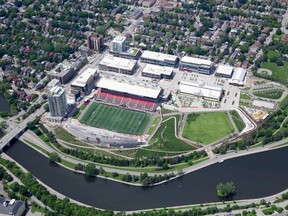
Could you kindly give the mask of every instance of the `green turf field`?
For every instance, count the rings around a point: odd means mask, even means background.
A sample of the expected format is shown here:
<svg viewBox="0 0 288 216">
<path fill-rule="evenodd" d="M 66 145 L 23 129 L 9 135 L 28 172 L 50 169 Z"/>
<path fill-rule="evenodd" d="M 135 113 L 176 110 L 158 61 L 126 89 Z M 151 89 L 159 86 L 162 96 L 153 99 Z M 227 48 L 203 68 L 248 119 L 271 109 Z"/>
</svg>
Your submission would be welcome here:
<svg viewBox="0 0 288 216">
<path fill-rule="evenodd" d="M 109 130 L 127 134 L 139 135 L 143 134 L 149 122 L 151 115 L 147 113 L 129 110 L 127 109 L 115 107 L 98 103 L 92 103 L 88 109 L 80 120 L 81 123 L 95 127 L 100 128 L 108 129 Z"/>
<path fill-rule="evenodd" d="M 190 114 L 188 115 L 183 132 L 183 137 L 193 141 L 199 142 L 203 144 L 208 144 L 228 135 L 234 131 L 233 125 L 231 123 L 226 113 L 222 112 L 210 112 L 212 113 Z"/>
</svg>

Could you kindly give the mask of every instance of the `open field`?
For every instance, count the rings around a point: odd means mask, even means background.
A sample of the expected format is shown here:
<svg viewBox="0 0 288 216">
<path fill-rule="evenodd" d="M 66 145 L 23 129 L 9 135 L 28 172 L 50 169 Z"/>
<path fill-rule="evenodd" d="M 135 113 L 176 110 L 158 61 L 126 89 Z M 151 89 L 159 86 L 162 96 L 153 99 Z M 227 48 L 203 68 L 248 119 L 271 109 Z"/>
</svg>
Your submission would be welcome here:
<svg viewBox="0 0 288 216">
<path fill-rule="evenodd" d="M 242 119 L 239 115 L 237 111 L 234 110 L 230 112 L 230 113 L 235 124 L 239 132 L 240 132 L 245 128 L 245 124 Z"/>
<path fill-rule="evenodd" d="M 192 141 L 200 142 L 200 143 L 204 144 L 208 144 L 213 142 L 234 132 L 234 129 L 226 113 L 222 112 L 213 112 L 209 113 L 205 113 L 197 114 L 193 113 L 188 115 L 183 132 L 183 137 L 184 137 Z"/>
<path fill-rule="evenodd" d="M 142 112 L 134 111 L 122 108 L 115 107 L 93 102 L 80 120 L 81 123 L 94 127 L 107 129 L 109 130 L 127 134 L 139 135 L 143 134 L 151 118 L 151 114 L 146 113 Z"/>
<path fill-rule="evenodd" d="M 146 148 L 153 149 L 160 149 L 166 151 L 185 151 L 192 150 L 195 148 L 188 144 L 178 139 L 175 135 L 175 118 L 176 120 L 176 125 L 178 125 L 178 122 L 179 116 L 171 116 L 164 122 L 163 122 L 153 137 L 150 142 L 150 146 Z M 176 130 L 177 132 L 177 127 Z"/>
<path fill-rule="evenodd" d="M 282 95 L 284 91 L 283 89 L 265 89 L 263 90 L 253 91 L 253 94 L 258 97 L 266 98 L 271 99 L 277 99 L 281 98 Z"/>
<path fill-rule="evenodd" d="M 288 63 L 287 61 L 283 61 L 284 65 L 282 66 L 278 66 L 276 63 L 272 62 L 263 62 L 262 66 L 260 67 L 271 70 L 272 72 L 272 73 L 271 77 L 276 78 L 274 79 L 285 81 L 287 82 L 288 78 Z"/>
</svg>

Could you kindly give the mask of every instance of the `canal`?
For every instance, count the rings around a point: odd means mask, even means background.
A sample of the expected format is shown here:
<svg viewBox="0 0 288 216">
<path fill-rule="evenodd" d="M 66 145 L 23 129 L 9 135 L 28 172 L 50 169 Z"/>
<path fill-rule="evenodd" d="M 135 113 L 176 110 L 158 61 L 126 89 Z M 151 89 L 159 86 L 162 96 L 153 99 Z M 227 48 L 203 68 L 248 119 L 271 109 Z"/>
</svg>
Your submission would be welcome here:
<svg viewBox="0 0 288 216">
<path fill-rule="evenodd" d="M 45 157 L 21 142 L 17 141 L 11 147 L 6 150 L 7 154 L 36 176 L 40 180 L 52 188 L 68 197 L 89 205 L 104 209 L 121 210 L 135 210 L 193 204 L 219 201 L 216 195 L 216 185 L 221 182 L 234 181 L 238 192 L 234 199 L 245 199 L 265 197 L 282 191 L 288 188 L 288 171 L 287 167 L 288 161 L 288 148 L 284 148 L 267 152 L 237 158 L 218 163 L 186 175 L 182 177 L 161 185 L 147 188 L 131 186 L 99 178 L 87 180 L 84 175 L 76 174 L 59 166 L 52 166 Z"/>
<path fill-rule="evenodd" d="M 5 97 L 1 94 L 0 95 L 0 112 L 10 112 L 10 107 L 8 102 Z"/>
</svg>

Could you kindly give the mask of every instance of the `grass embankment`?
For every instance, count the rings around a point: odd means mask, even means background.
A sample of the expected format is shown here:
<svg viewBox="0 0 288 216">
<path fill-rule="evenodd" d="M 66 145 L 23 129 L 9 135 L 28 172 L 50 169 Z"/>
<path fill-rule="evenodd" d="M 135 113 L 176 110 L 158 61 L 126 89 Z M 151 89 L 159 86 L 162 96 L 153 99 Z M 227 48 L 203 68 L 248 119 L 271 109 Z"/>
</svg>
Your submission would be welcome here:
<svg viewBox="0 0 288 216">
<path fill-rule="evenodd" d="M 230 112 L 230 113 L 235 124 L 239 132 L 240 132 L 245 128 L 245 124 L 240 116 L 237 111 L 234 110 Z"/>
<path fill-rule="evenodd" d="M 258 90 L 253 91 L 253 95 L 256 95 L 254 96 L 270 99 L 277 99 L 281 98 L 282 95 L 284 91 L 283 89 L 270 89 L 272 88 L 268 89 Z"/>
<path fill-rule="evenodd" d="M 86 146 L 87 146 L 86 144 L 76 139 L 75 136 L 74 136 L 63 128 L 61 127 L 57 127 L 54 131 L 57 138 L 66 142 L 79 145 Z"/>
<path fill-rule="evenodd" d="M 111 106 L 97 103 L 92 103 L 88 109 L 80 120 L 81 123 L 89 125 L 93 127 L 103 128 L 109 130 L 127 134 L 139 135 L 143 134 L 150 120 L 151 116 L 150 114 L 142 112 L 134 111 L 126 109 Z"/>
<path fill-rule="evenodd" d="M 161 119 L 160 116 L 156 116 L 153 121 L 152 125 L 151 126 L 147 132 L 148 135 L 154 134 L 153 133 L 156 129 Z"/>
<path fill-rule="evenodd" d="M 187 151 L 195 149 L 195 148 L 182 141 L 175 136 L 175 132 L 178 133 L 177 128 L 178 127 L 179 115 L 175 116 L 172 116 L 164 120 L 161 124 L 161 125 L 153 137 L 150 142 L 150 146 L 146 148 L 153 149 L 158 149 L 166 151 Z M 175 119 L 176 121 L 176 126 L 175 123 Z"/>
<path fill-rule="evenodd" d="M 78 119 L 82 112 L 86 107 L 86 104 L 82 104 L 80 107 L 80 108 L 77 109 L 77 110 L 72 117 L 74 119 Z"/>
<path fill-rule="evenodd" d="M 234 129 L 232 124 L 229 119 L 229 118 L 225 112 L 213 112 L 209 113 L 205 113 L 197 114 L 193 113 L 188 115 L 183 132 L 183 137 L 184 137 L 192 141 L 196 141 L 199 142 L 203 144 L 208 144 L 218 140 L 234 132 Z"/>
</svg>

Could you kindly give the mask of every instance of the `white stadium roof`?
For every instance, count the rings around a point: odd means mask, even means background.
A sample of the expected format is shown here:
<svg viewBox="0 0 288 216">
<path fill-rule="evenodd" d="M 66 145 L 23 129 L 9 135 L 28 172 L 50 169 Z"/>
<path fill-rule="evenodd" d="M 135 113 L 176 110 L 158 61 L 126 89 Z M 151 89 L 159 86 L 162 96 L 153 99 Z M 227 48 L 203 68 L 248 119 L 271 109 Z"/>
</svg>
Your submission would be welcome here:
<svg viewBox="0 0 288 216">
<path fill-rule="evenodd" d="M 234 71 L 232 78 L 229 81 L 229 83 L 232 84 L 242 85 L 244 84 L 244 80 L 247 72 L 246 71 L 245 69 L 241 68 L 235 68 Z"/>
<path fill-rule="evenodd" d="M 203 65 L 212 66 L 212 64 L 213 64 L 211 60 L 204 59 L 192 57 L 185 56 L 181 58 L 181 62 L 183 63 Z"/>
<path fill-rule="evenodd" d="M 228 65 L 219 64 L 216 70 L 216 74 L 218 74 L 230 76 L 232 75 L 233 71 L 234 68 L 232 66 Z"/>
<path fill-rule="evenodd" d="M 146 65 L 143 70 L 142 72 L 145 73 L 153 74 L 157 75 L 161 75 L 161 74 L 169 76 L 173 73 L 173 68 L 171 67 L 162 66 L 149 64 L 146 64 Z"/>
<path fill-rule="evenodd" d="M 132 70 L 136 64 L 137 62 L 136 60 L 120 58 L 119 57 L 115 57 L 111 55 L 105 55 L 102 60 L 101 60 L 99 64 L 102 65 L 104 65 L 110 67 L 122 69 L 127 70 Z"/>
<path fill-rule="evenodd" d="M 185 81 L 181 81 L 180 84 L 179 88 L 180 92 L 199 96 L 203 97 L 202 96 L 219 100 L 221 96 L 223 88 L 221 87 L 220 87 L 205 85 L 203 82 L 195 83 Z"/>
<path fill-rule="evenodd" d="M 75 79 L 71 84 L 73 86 L 86 87 L 84 86 L 88 83 L 86 82 L 92 77 L 90 76 L 94 76 L 96 72 L 96 69 L 91 68 L 87 68 L 84 72 Z"/>
<path fill-rule="evenodd" d="M 109 90 L 118 92 L 127 93 L 133 95 L 150 98 L 157 99 L 160 93 L 161 93 L 161 89 L 159 88 L 155 88 L 140 86 L 135 84 L 135 85 L 129 83 L 123 82 L 118 81 L 104 78 L 101 78 L 96 85 L 99 88 L 109 89 Z"/>
<path fill-rule="evenodd" d="M 144 58 L 153 60 L 162 61 L 162 62 L 167 61 L 175 62 L 176 61 L 178 57 L 174 55 L 172 55 L 156 52 L 145 50 L 141 56 L 141 58 Z"/>
</svg>

